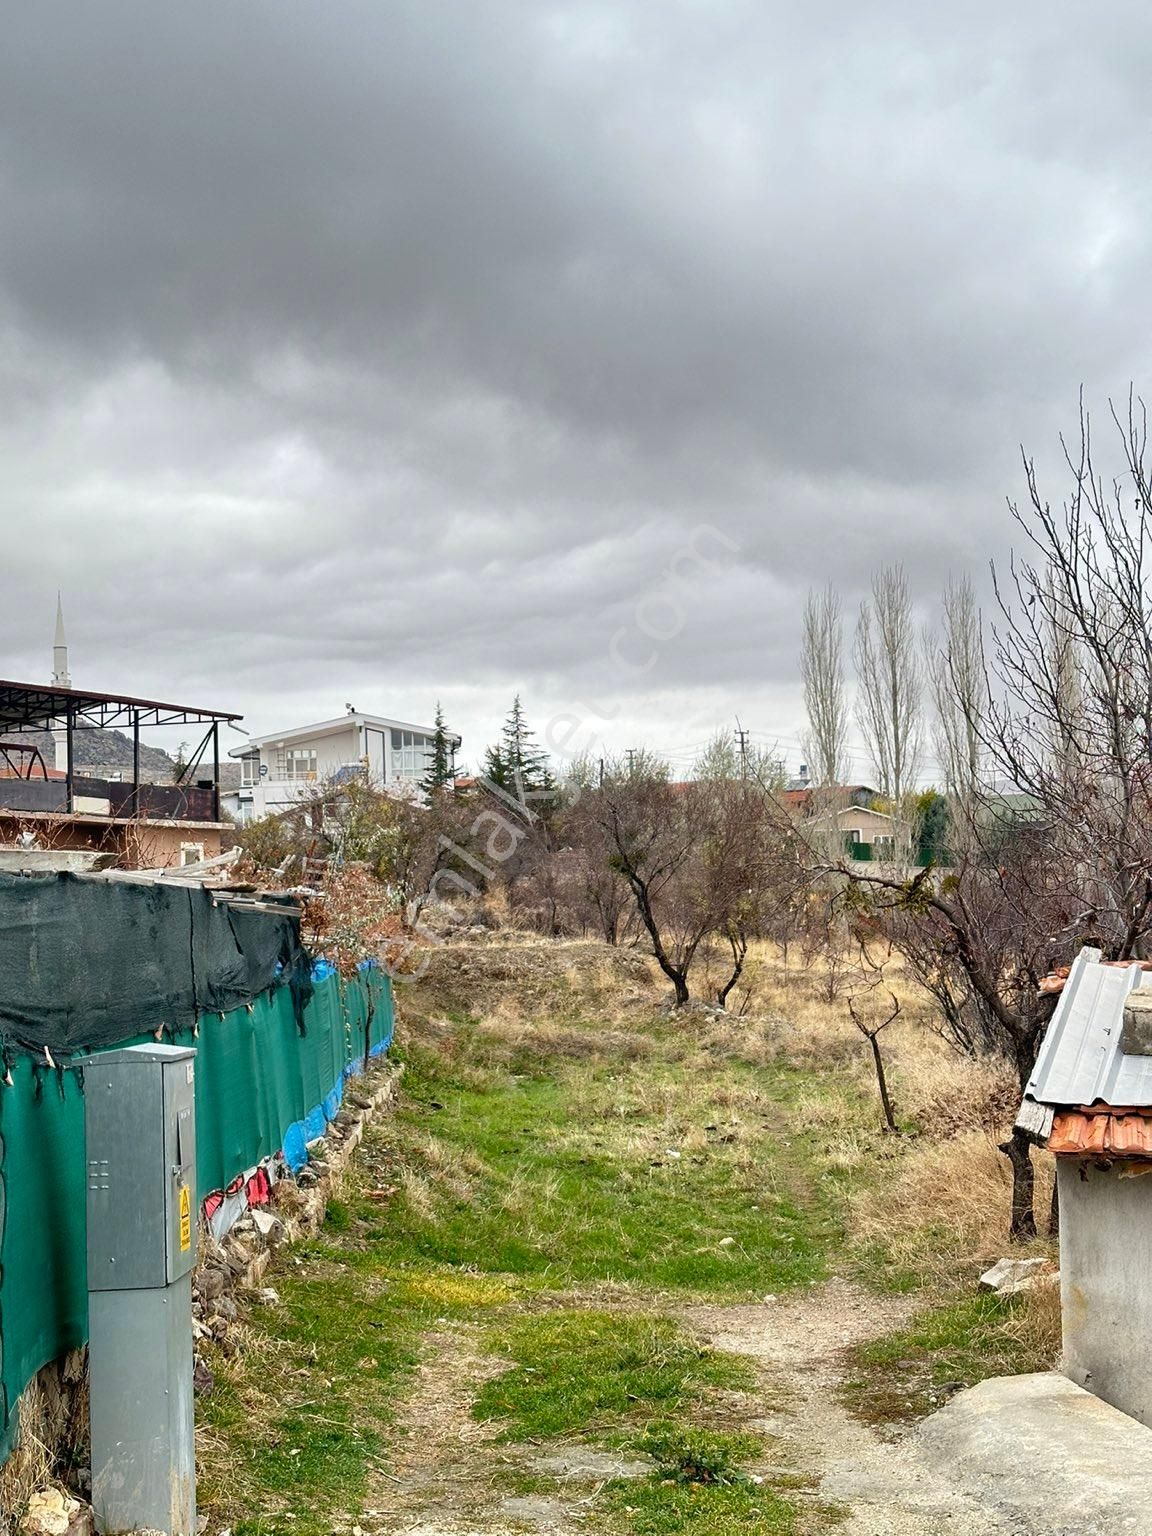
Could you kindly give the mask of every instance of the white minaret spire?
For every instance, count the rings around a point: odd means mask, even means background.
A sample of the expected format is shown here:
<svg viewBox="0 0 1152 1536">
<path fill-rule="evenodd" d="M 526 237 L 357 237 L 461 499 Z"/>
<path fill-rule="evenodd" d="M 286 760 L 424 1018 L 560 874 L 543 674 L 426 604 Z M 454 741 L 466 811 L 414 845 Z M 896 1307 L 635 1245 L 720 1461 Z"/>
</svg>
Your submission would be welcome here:
<svg viewBox="0 0 1152 1536">
<path fill-rule="evenodd" d="M 64 626 L 61 595 L 58 591 L 58 597 L 53 654 L 53 665 L 52 686 L 68 688 L 72 685 L 68 670 L 68 650 Z"/>
<path fill-rule="evenodd" d="M 52 687 L 70 688 L 71 684 L 68 668 L 68 651 L 64 625 L 61 596 L 58 591 L 57 611 L 53 651 Z M 64 773 L 68 770 L 68 740 L 65 720 L 58 719 L 52 722 L 52 734 L 54 742 L 54 766 Z"/>
</svg>

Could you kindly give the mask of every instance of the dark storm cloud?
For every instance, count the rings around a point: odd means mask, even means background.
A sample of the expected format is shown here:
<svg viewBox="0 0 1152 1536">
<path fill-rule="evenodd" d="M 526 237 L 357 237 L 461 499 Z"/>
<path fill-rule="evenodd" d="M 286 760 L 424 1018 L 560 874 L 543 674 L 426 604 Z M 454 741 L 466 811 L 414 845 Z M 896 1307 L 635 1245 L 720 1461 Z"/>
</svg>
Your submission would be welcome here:
<svg viewBox="0 0 1152 1536">
<path fill-rule="evenodd" d="M 41 673 L 54 587 L 65 587 L 80 669 L 90 681 L 225 697 L 261 726 L 357 703 L 422 717 L 441 695 L 475 746 L 517 685 L 543 714 L 583 695 L 618 713 L 614 730 L 681 739 L 684 722 L 751 711 L 762 730 L 794 736 L 797 611 L 807 584 L 835 578 L 854 605 L 875 563 L 900 556 L 925 602 L 951 570 L 979 569 L 1006 538 L 1002 496 L 1019 485 L 1017 443 L 1048 449 L 1073 414 L 1080 380 L 1100 395 L 1144 374 L 1149 227 L 1145 90 L 1152 26 L 1137 6 L 975 5 L 959 15 L 912 4 L 787 6 L 752 0 L 626 0 L 589 4 L 260 1 L 195 8 L 119 0 L 79 8 L 48 1 L 9 14 L 0 64 L 0 515 L 11 560 L 0 632 L 10 671 Z M 644 674 L 613 664 L 611 646 L 701 523 L 723 531 L 729 555 L 693 585 L 681 627 Z"/>
</svg>

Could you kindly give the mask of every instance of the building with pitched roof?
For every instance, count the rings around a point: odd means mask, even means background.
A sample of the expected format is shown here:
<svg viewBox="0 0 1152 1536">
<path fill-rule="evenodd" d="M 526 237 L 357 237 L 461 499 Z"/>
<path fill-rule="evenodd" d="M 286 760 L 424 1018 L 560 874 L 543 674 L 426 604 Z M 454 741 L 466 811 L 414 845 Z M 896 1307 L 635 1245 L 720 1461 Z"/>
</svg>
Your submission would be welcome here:
<svg viewBox="0 0 1152 1536">
<path fill-rule="evenodd" d="M 1099 950 L 1084 947 L 1066 975 L 1056 973 L 1043 988 L 1059 995 L 1020 1108 L 1016 1125 L 1056 1156 L 1060 1222 L 1063 1369 L 1071 1379 L 1145 1424 L 1152 1425 L 1152 1184 L 1152 962 L 1103 962 Z"/>
</svg>

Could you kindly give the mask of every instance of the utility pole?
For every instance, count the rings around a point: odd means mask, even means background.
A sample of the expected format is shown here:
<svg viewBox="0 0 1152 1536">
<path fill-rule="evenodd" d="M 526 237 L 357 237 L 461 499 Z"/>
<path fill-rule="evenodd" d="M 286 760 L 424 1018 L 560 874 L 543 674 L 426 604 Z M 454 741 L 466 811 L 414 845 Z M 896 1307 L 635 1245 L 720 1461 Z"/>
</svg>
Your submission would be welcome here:
<svg viewBox="0 0 1152 1536">
<path fill-rule="evenodd" d="M 742 780 L 747 780 L 748 731 L 741 726 L 737 716 L 736 725 L 736 732 L 737 746 L 739 754 L 741 775 Z"/>
<path fill-rule="evenodd" d="M 598 777 L 600 789 L 603 789 L 605 773 L 605 764 L 604 759 L 602 756 L 599 760 Z"/>
<path fill-rule="evenodd" d="M 634 770 L 635 749 L 630 748 L 626 750 L 626 755 L 628 767 L 628 771 L 630 778 Z"/>
</svg>

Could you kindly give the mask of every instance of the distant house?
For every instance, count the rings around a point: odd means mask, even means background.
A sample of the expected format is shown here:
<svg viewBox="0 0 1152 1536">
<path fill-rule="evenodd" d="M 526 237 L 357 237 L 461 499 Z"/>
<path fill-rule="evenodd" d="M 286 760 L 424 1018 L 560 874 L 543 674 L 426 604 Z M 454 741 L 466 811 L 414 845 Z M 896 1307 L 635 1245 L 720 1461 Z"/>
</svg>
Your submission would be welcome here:
<svg viewBox="0 0 1152 1536">
<path fill-rule="evenodd" d="M 802 764 L 799 776 L 788 783 L 780 795 L 781 801 L 794 816 L 815 824 L 834 819 L 844 850 L 857 859 L 894 859 L 901 825 L 889 814 L 872 809 L 880 793 L 869 785 L 857 784 L 813 785 L 806 767 Z"/>
<path fill-rule="evenodd" d="M 1152 1195 L 1152 978 L 1143 963 L 1103 963 L 1098 949 L 1083 948 L 1068 974 L 1056 973 L 1042 984 L 1044 991 L 1059 991 L 1059 1001 L 1047 1030 L 1017 1118 L 1017 1127 L 1056 1156 L 1060 1222 L 1060 1276 L 1063 1334 L 1062 1370 L 1075 1382 L 1147 1425 L 1152 1426 Z"/>
<path fill-rule="evenodd" d="M 851 805 L 833 813 L 847 852 L 854 857 L 885 861 L 895 857 L 902 824 L 890 815 L 857 805 Z"/>
<path fill-rule="evenodd" d="M 230 750 L 228 755 L 239 760 L 240 783 L 222 794 L 222 806 L 241 822 L 284 811 L 320 793 L 323 788 L 358 778 L 387 793 L 415 796 L 431 762 L 435 728 L 349 710 L 343 717 L 262 735 Z M 452 735 L 448 740 L 453 756 L 460 746 L 460 737 Z"/>
<path fill-rule="evenodd" d="M 811 779 L 807 765 L 801 764 L 798 776 L 788 781 L 780 796 L 783 803 L 796 813 L 812 814 L 817 810 L 823 811 L 829 803 L 866 808 L 880 798 L 879 791 L 872 787 L 860 784 L 815 785 Z"/>
</svg>

